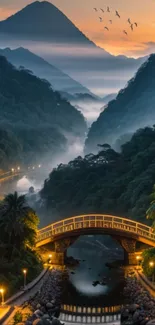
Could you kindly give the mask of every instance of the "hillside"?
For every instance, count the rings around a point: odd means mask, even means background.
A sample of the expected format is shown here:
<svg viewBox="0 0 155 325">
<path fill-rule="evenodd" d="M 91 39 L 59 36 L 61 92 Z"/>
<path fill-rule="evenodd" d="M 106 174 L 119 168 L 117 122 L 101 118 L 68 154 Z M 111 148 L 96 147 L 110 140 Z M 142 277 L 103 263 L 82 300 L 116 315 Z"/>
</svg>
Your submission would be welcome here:
<svg viewBox="0 0 155 325">
<path fill-rule="evenodd" d="M 85 35 L 79 29 L 67 16 L 52 4 L 46 1 L 35 1 L 30 4 L 15 14 L 5 20 L 0 22 L 0 47 L 12 46 L 14 48 L 20 46 L 27 48 L 31 51 L 42 57 L 47 61 L 61 70 L 91 90 L 91 92 L 97 94 L 102 97 L 112 92 L 114 93 L 121 89 L 145 60 L 145 58 L 140 58 L 136 59 L 126 57 L 122 55 L 116 56 L 112 55 L 102 48 L 100 48 Z M 111 77 L 109 79 L 109 73 Z"/>
<path fill-rule="evenodd" d="M 154 90 L 155 86 L 155 56 L 153 53 L 149 58 L 140 68 L 133 79 L 130 80 L 125 88 L 120 91 L 115 100 L 111 101 L 100 115 L 96 122 L 93 123 L 89 131 L 87 140 L 86 141 L 85 152 L 97 152 L 97 144 L 107 142 L 114 145 L 115 140 L 124 134 L 133 132 L 139 127 L 143 127 L 147 125 L 152 125 L 155 120 L 155 94 Z"/>
<path fill-rule="evenodd" d="M 39 79 L 26 70 L 22 69 L 18 70 L 7 61 L 5 57 L 0 56 L 0 130 L 7 132 L 7 136 L 4 135 L 1 139 L 0 144 L 0 165 L 5 162 L 9 163 L 12 144 L 14 143 L 14 160 L 22 161 L 26 163 L 34 162 L 38 160 L 44 160 L 46 154 L 50 154 L 51 159 L 52 159 L 65 150 L 67 146 L 68 138 L 73 137 L 83 137 L 86 131 L 86 124 L 82 114 L 78 111 L 65 100 L 61 98 L 60 94 L 52 90 L 50 85 L 47 81 Z M 5 154 L 8 159 L 4 160 Z"/>
<path fill-rule="evenodd" d="M 60 219 L 74 215 L 89 213 L 105 213 L 132 218 L 141 222 L 146 222 L 145 214 L 150 202 L 150 197 L 155 181 L 155 128 L 147 128 L 139 130 L 135 133 L 130 141 L 123 145 L 120 154 L 112 149 L 106 144 L 100 148 L 101 151 L 96 155 L 87 155 L 84 159 L 78 157 L 67 165 L 61 165 L 51 172 L 48 181 L 47 179 L 41 192 L 42 203 L 44 201 L 44 208 L 40 212 L 42 224 L 47 224 L 52 220 Z"/>
<path fill-rule="evenodd" d="M 11 48 L 0 49 L 0 55 L 5 56 L 8 60 L 10 62 L 18 68 L 22 66 L 29 70 L 33 71 L 34 74 L 40 78 L 42 78 L 48 80 L 51 84 L 54 89 L 59 91 L 68 92 L 69 94 L 80 93 L 84 93 L 90 94 L 89 90 L 63 72 L 47 62 L 45 60 L 26 49 L 25 49 L 21 47 L 13 50 L 9 49 Z"/>
<path fill-rule="evenodd" d="M 110 94 L 106 96 L 103 97 L 103 99 L 104 103 L 109 104 L 107 103 L 114 99 L 116 98 L 117 94 L 115 93 L 111 93 L 113 94 Z"/>
</svg>

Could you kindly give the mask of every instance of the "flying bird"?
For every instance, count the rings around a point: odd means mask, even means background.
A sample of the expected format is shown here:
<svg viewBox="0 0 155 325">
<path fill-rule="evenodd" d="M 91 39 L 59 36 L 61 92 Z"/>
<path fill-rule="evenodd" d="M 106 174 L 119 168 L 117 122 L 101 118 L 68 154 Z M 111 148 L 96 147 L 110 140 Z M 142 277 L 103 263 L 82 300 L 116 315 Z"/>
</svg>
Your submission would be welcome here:
<svg viewBox="0 0 155 325">
<path fill-rule="evenodd" d="M 94 9 L 97 13 L 97 8 L 95 8 Z"/>
<path fill-rule="evenodd" d="M 132 26 L 130 26 L 132 31 L 133 31 L 133 24 L 130 25 Z"/>
<path fill-rule="evenodd" d="M 110 24 L 112 24 L 112 20 L 109 20 Z"/>
<path fill-rule="evenodd" d="M 134 23 L 137 28 L 138 26 L 138 24 L 136 22 Z"/>
<path fill-rule="evenodd" d="M 105 30 L 109 31 L 108 27 L 105 26 L 104 29 L 107 29 Z"/>
<path fill-rule="evenodd" d="M 110 8 L 108 6 L 107 8 L 107 12 L 110 12 Z"/>
<path fill-rule="evenodd" d="M 103 23 L 103 21 L 102 17 L 99 17 L 101 23 L 102 21 Z"/>
<path fill-rule="evenodd" d="M 127 20 L 130 25 L 131 25 L 131 21 L 129 17 L 128 20 Z"/>
<path fill-rule="evenodd" d="M 119 19 L 120 17 L 120 16 L 118 12 L 119 11 L 114 11 L 116 12 L 116 15 Z"/>
<path fill-rule="evenodd" d="M 104 14 L 104 11 L 101 7 L 100 9 Z"/>
<path fill-rule="evenodd" d="M 128 33 L 124 30 L 123 33 L 127 35 L 128 35 Z"/>
</svg>

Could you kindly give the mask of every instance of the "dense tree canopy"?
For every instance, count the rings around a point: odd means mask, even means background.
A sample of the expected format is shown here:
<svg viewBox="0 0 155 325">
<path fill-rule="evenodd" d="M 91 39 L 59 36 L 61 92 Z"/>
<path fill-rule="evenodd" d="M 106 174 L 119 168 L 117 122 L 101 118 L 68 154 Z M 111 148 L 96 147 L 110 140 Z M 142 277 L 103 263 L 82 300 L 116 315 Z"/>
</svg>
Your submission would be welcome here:
<svg viewBox="0 0 155 325">
<path fill-rule="evenodd" d="M 143 260 L 142 258 L 142 264 L 143 270 L 145 275 L 149 277 L 153 277 L 153 274 L 155 277 L 155 249 L 154 247 L 149 249 L 148 249 L 143 252 L 142 256 Z"/>
<path fill-rule="evenodd" d="M 27 205 L 26 201 L 25 196 L 18 196 L 17 191 L 16 193 L 7 195 L 0 205 L 0 281 L 1 285 L 7 286 L 7 293 L 11 293 L 14 288 L 17 290 L 22 283 L 23 278 L 22 269 L 27 267 L 28 271 L 28 279 L 30 280 L 40 272 L 42 265 L 40 258 L 35 251 L 35 243 L 37 228 L 39 221 L 37 216 L 33 210 Z"/>
<path fill-rule="evenodd" d="M 152 122 L 155 118 L 155 113 L 154 109 L 155 103 L 155 94 L 154 90 L 155 84 L 155 56 L 153 53 L 149 58 L 140 68 L 136 74 L 135 77 L 130 80 L 125 88 L 120 91 L 115 99 L 109 102 L 96 121 L 92 125 L 89 131 L 88 136 L 86 142 L 85 152 L 88 153 L 91 151 L 96 152 L 97 148 L 97 143 L 109 142 L 112 146 L 117 139 L 121 136 L 126 133 L 135 132 L 138 127 L 144 127 L 152 124 Z"/>
<path fill-rule="evenodd" d="M 23 68 L 17 69 L 8 62 L 5 57 L 0 56 L 0 163 L 2 168 L 5 165 L 9 166 L 10 160 L 12 164 L 16 160 L 28 163 L 34 162 L 44 154 L 50 152 L 51 157 L 65 150 L 68 137 L 83 137 L 87 129 L 85 121 L 81 113 L 72 106 L 69 102 L 62 98 L 58 92 L 52 90 L 51 85 L 45 80 L 40 79 L 33 75 L 32 72 Z"/>
<path fill-rule="evenodd" d="M 118 153 L 106 144 L 100 147 L 101 151 L 97 155 L 90 154 L 83 157 L 78 157 L 67 165 L 62 164 L 52 171 L 41 192 L 42 204 L 42 224 L 47 224 L 52 220 L 60 219 L 81 213 L 109 213 L 126 217 L 140 221 L 147 222 L 146 217 L 146 212 L 150 203 L 150 196 L 155 180 L 155 129 L 147 127 L 138 130 L 128 142 L 122 146 L 122 150 Z"/>
</svg>

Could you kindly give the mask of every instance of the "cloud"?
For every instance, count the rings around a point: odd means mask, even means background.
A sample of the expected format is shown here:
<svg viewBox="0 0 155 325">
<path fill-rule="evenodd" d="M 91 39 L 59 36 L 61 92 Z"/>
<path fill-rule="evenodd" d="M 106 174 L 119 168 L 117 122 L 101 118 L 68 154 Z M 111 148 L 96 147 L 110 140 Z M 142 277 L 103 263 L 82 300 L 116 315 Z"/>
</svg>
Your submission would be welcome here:
<svg viewBox="0 0 155 325">
<path fill-rule="evenodd" d="M 11 8 L 0 7 L 0 20 L 3 20 L 10 16 L 16 12 L 17 11 Z"/>
<path fill-rule="evenodd" d="M 151 41 L 147 42 L 142 43 L 148 47 L 146 48 L 155 48 L 155 42 Z"/>
<path fill-rule="evenodd" d="M 147 42 L 143 42 L 141 45 L 141 50 L 138 51 L 141 56 L 141 54 L 145 55 L 148 55 L 155 52 L 155 42 L 153 41 L 149 41 Z"/>
</svg>

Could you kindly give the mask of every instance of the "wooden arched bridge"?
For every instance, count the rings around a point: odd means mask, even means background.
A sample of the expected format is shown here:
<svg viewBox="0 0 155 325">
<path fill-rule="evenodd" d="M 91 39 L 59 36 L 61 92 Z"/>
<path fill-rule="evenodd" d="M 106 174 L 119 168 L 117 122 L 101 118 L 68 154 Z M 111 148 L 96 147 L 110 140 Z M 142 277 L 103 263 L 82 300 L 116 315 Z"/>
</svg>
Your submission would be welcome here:
<svg viewBox="0 0 155 325">
<path fill-rule="evenodd" d="M 52 251 L 52 259 L 60 263 L 63 263 L 64 254 L 67 249 L 79 236 L 89 234 L 105 234 L 109 235 L 118 241 L 123 248 L 129 264 L 136 264 L 136 243 L 138 242 L 142 244 L 145 244 L 151 247 L 155 247 L 155 234 L 152 228 L 144 224 L 136 222 L 132 220 L 115 216 L 110 215 L 98 214 L 91 214 L 87 215 L 82 215 L 66 219 L 52 224 L 46 227 L 39 230 L 37 237 L 36 246 L 42 248 L 44 247 L 44 252 L 48 251 Z"/>
</svg>

